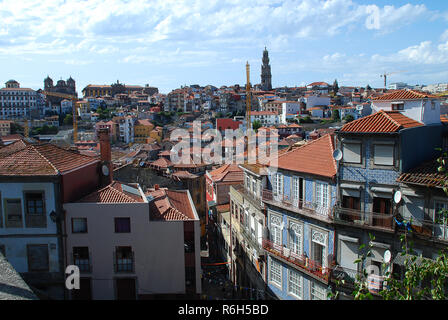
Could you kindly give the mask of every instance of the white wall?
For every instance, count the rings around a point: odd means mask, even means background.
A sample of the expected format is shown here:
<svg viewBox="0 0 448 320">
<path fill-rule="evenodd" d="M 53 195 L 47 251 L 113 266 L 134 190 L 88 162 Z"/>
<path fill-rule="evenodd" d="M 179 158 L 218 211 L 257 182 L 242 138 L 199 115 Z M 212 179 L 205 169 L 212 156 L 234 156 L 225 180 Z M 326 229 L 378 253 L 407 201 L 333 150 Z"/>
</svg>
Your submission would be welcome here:
<svg viewBox="0 0 448 320">
<path fill-rule="evenodd" d="M 416 100 L 404 101 L 404 109 L 401 113 L 410 118 L 428 125 L 429 124 L 436 124 L 440 123 L 440 100 L 436 99 L 431 100 L 429 99 L 424 99 L 420 100 Z M 373 101 L 372 106 L 373 112 L 378 112 L 379 110 L 392 111 L 392 101 Z M 431 102 L 432 101 L 436 102 L 435 103 L 434 109 L 432 109 Z"/>
<path fill-rule="evenodd" d="M 131 277 L 135 275 L 138 279 L 136 284 L 138 294 L 142 294 L 185 293 L 185 266 L 183 221 L 149 221 L 149 203 L 113 204 L 79 203 L 72 203 L 63 205 L 67 212 L 67 255 L 68 263 L 71 264 L 71 258 L 72 248 L 78 246 L 86 246 L 90 249 L 92 269 L 91 278 L 96 279 L 109 279 L 107 280 L 92 280 L 93 299 L 115 299 L 113 277 Z M 135 274 L 115 273 L 113 255 L 116 246 L 131 246 L 134 253 L 135 263 Z M 88 223 L 88 234 L 71 234 L 71 217 L 87 217 Z M 131 217 L 131 233 L 114 233 L 114 217 Z M 196 273 L 200 272 L 200 259 L 196 264 Z M 198 257 L 200 254 L 200 248 L 198 243 L 195 250 Z M 200 234 L 199 225 L 195 231 Z"/>
</svg>

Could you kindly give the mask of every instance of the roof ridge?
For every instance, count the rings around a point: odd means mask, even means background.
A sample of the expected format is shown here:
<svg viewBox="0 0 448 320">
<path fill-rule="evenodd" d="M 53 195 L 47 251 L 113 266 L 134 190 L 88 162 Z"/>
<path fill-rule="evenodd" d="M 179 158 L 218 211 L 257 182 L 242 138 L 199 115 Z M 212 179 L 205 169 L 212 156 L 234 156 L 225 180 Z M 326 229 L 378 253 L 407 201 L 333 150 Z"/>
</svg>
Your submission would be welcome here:
<svg viewBox="0 0 448 320">
<path fill-rule="evenodd" d="M 403 126 L 394 119 L 386 112 L 382 109 L 379 111 L 383 111 L 383 112 L 389 120 L 393 122 L 394 124 L 398 126 L 398 129 L 401 129 Z M 400 114 L 404 116 L 405 115 L 401 114 L 401 112 L 399 112 Z"/>
<path fill-rule="evenodd" d="M 55 170 L 57 174 L 60 174 L 60 171 L 55 167 L 51 161 L 42 154 L 41 153 L 36 147 L 46 145 L 44 144 L 39 144 L 37 145 L 30 145 L 38 154 L 40 156 Z"/>
</svg>

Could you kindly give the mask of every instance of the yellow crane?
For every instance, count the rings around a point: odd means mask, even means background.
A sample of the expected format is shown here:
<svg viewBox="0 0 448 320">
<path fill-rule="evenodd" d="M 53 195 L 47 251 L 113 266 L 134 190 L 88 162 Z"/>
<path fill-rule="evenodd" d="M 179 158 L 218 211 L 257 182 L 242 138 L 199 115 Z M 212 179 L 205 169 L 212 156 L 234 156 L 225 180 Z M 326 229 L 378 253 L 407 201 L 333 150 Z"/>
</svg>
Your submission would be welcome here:
<svg viewBox="0 0 448 320">
<path fill-rule="evenodd" d="M 62 98 L 64 98 L 72 101 L 73 115 L 73 134 L 74 142 L 75 144 L 78 140 L 77 120 L 78 102 L 78 97 L 71 95 L 60 93 L 54 92 L 42 91 L 41 93 L 48 96 L 52 96 Z"/>
<path fill-rule="evenodd" d="M 388 73 L 384 72 L 384 74 L 382 74 L 379 76 L 384 78 L 384 89 L 387 89 L 387 77 L 390 75 L 399 73 L 408 72 L 406 71 L 395 71 L 397 72 L 392 72 Z"/>
<path fill-rule="evenodd" d="M 247 126 L 247 130 L 248 134 L 252 126 L 251 125 L 250 117 L 251 109 L 251 105 L 250 86 L 250 66 L 247 60 L 246 67 L 246 75 L 247 79 L 246 86 L 246 112 Z"/>
</svg>

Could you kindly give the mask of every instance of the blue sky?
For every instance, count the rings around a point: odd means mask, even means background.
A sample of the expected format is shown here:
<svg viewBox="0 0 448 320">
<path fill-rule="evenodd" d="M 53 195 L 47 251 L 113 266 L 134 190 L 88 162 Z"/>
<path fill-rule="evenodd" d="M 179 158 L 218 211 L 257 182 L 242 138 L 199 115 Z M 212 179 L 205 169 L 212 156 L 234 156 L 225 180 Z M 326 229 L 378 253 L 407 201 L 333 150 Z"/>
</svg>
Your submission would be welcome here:
<svg viewBox="0 0 448 320">
<path fill-rule="evenodd" d="M 333 82 L 336 78 L 340 85 L 354 85 L 382 87 L 381 73 L 403 71 L 389 76 L 389 82 L 402 81 L 411 84 L 428 84 L 448 81 L 448 0 L 423 1 L 347 0 L 218 0 L 147 0 L 90 0 L 86 1 L 58 0 L 37 1 L 33 0 L 0 0 L 0 83 L 14 78 L 24 87 L 41 88 L 45 77 L 49 75 L 56 81 L 71 76 L 76 80 L 78 93 L 88 84 L 110 84 L 116 80 L 128 84 L 157 86 L 163 94 L 184 84 L 219 85 L 245 84 L 245 62 L 251 63 L 251 84 L 260 83 L 260 66 L 264 46 L 268 47 L 271 63 L 273 86 L 295 86 L 317 81 Z"/>
</svg>

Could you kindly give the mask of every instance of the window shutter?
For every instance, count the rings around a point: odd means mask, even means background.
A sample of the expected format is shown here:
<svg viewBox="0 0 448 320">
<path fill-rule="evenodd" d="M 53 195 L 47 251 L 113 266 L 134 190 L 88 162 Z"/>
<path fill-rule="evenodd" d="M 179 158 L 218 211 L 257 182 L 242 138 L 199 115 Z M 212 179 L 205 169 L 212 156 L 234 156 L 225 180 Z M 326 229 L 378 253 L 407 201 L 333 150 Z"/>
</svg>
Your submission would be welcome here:
<svg viewBox="0 0 448 320">
<path fill-rule="evenodd" d="M 393 165 L 394 163 L 394 149 L 393 145 L 374 145 L 374 164 L 379 165 Z"/>
<path fill-rule="evenodd" d="M 343 160 L 344 162 L 353 163 L 361 163 L 361 144 L 359 143 L 344 143 L 343 148 Z"/>
</svg>

